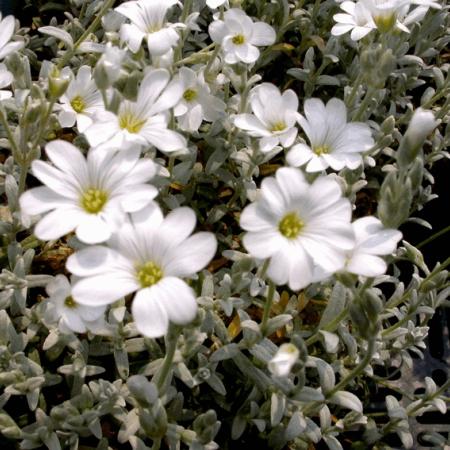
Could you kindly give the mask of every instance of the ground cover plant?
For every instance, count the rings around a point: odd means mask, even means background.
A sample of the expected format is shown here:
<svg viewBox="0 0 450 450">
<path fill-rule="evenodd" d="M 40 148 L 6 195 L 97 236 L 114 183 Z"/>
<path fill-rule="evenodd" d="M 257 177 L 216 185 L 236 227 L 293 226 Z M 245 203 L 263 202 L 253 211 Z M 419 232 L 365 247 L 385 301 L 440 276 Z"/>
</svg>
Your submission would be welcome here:
<svg viewBox="0 0 450 450">
<path fill-rule="evenodd" d="M 30 19 L 21 24 L 12 15 L 0 17 L 0 176 L 2 181 L 0 307 L 0 443 L 2 449 L 238 449 L 246 447 L 276 449 L 359 449 L 420 448 L 409 419 L 434 411 L 446 414 L 449 382 L 423 378 L 423 393 L 396 388 L 391 379 L 423 355 L 430 321 L 438 308 L 448 306 L 448 258 L 431 266 L 421 249 L 448 230 L 436 230 L 418 214 L 434 197 L 432 170 L 447 157 L 450 137 L 449 6 L 438 0 L 303 1 L 299 0 L 130 0 L 67 0 L 63 2 L 23 2 L 23 10 Z M 426 242 L 407 241 L 403 228 L 408 224 L 429 229 Z M 449 438 L 431 430 L 421 441 L 434 448 L 449 448 Z M 373 409 L 373 395 L 389 387 L 382 409 Z"/>
</svg>

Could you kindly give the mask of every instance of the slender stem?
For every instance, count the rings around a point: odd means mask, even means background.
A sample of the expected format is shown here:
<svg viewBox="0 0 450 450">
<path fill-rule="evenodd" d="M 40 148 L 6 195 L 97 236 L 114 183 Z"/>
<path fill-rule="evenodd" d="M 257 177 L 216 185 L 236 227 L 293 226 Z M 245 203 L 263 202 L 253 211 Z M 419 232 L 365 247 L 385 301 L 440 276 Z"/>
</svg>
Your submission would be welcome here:
<svg viewBox="0 0 450 450">
<path fill-rule="evenodd" d="M 157 437 L 159 438 L 154 438 L 153 443 L 151 449 L 152 450 L 159 450 L 161 446 L 161 438 Z"/>
<path fill-rule="evenodd" d="M 351 381 L 362 373 L 366 367 L 371 361 L 375 348 L 375 344 L 376 342 L 374 338 L 373 338 L 368 341 L 368 347 L 364 357 L 356 367 L 330 391 L 327 393 L 327 397 L 331 397 L 333 395 L 337 392 L 344 389 Z"/>
<path fill-rule="evenodd" d="M 347 317 L 348 313 L 348 309 L 346 308 L 345 308 L 330 322 L 321 328 L 321 330 L 326 331 L 330 331 L 330 332 L 334 331 L 339 324 Z M 307 346 L 311 345 L 319 340 L 321 335 L 319 330 L 318 331 L 308 338 L 305 342 Z"/>
<path fill-rule="evenodd" d="M 73 57 L 81 43 L 85 41 L 88 36 L 95 31 L 105 13 L 115 4 L 115 0 L 107 0 L 103 5 L 101 9 L 96 17 L 90 25 L 75 43 L 72 49 L 67 50 L 59 62 L 57 66 L 59 70 L 63 68 L 69 60 Z"/>
<path fill-rule="evenodd" d="M 362 80 L 362 76 L 363 75 L 359 74 L 356 79 L 354 83 L 351 91 L 348 97 L 345 102 L 347 107 L 347 108 L 351 109 L 352 107 L 357 93 Z"/>
<path fill-rule="evenodd" d="M 167 378 L 172 368 L 174 357 L 176 351 L 178 338 L 181 332 L 181 328 L 171 325 L 168 333 L 165 339 L 166 343 L 166 354 L 162 365 L 159 371 L 155 375 L 153 381 L 156 385 L 160 396 L 162 396 L 166 390 Z"/>
<path fill-rule="evenodd" d="M 367 91 L 364 98 L 359 107 L 356 113 L 353 117 L 352 119 L 353 121 L 357 121 L 361 119 L 364 115 L 365 114 L 370 103 L 373 98 L 373 93 L 374 95 L 375 89 L 371 86 L 370 86 Z"/>
<path fill-rule="evenodd" d="M 5 129 L 7 136 L 8 139 L 11 145 L 13 151 L 13 155 L 16 160 L 20 156 L 22 156 L 19 147 L 9 126 L 7 119 L 5 110 L 1 102 L 0 100 L 0 121 L 3 126 Z M 20 161 L 15 161 L 18 162 Z"/>
<path fill-rule="evenodd" d="M 268 289 L 268 293 L 266 301 L 264 307 L 262 320 L 260 328 L 263 335 L 265 335 L 267 330 L 267 323 L 270 316 L 270 313 L 273 302 L 275 290 L 275 286 L 273 282 L 269 279 Z"/>
</svg>

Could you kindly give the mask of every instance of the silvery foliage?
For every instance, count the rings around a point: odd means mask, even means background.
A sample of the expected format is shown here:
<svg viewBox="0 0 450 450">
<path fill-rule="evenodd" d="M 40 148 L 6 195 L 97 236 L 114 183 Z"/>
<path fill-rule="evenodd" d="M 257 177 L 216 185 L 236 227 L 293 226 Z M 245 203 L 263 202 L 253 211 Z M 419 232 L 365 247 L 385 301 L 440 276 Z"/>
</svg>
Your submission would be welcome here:
<svg viewBox="0 0 450 450">
<path fill-rule="evenodd" d="M 81 245 L 74 237 L 42 243 L 33 238 L 30 218 L 22 216 L 17 203 L 32 160 L 39 158 L 44 144 L 62 135 L 82 148 L 88 148 L 83 136 L 60 128 L 53 105 L 68 85 L 56 68 L 90 65 L 100 90 L 115 83 L 109 109 L 117 110 L 122 99 L 133 99 L 149 58 L 143 46 L 137 54 L 126 53 L 120 73 L 110 73 L 98 62 L 103 44 L 119 45 L 117 18 L 108 11 L 114 2 L 72 0 L 64 22 L 54 19 L 38 33 L 21 28 L 14 39 L 26 41 L 25 49 L 8 56 L 4 62 L 14 76 L 13 97 L 0 102 L 1 190 L 7 204 L 1 206 L 0 343 L 0 445 L 20 442 L 20 448 L 120 448 L 127 443 L 135 450 L 164 448 L 225 449 L 259 442 L 262 447 L 307 449 L 321 441 L 333 450 L 342 448 L 349 441 L 359 448 L 389 448 L 386 439 L 396 433 L 406 449 L 414 445 L 408 419 L 432 410 L 446 412 L 446 385 L 439 387 L 429 378 L 424 379 L 425 394 L 404 393 L 408 404 L 388 395 L 384 416 L 367 411 L 374 386 L 390 386 L 390 381 L 374 374 L 375 368 L 412 366 L 412 355 L 422 356 L 429 323 L 437 307 L 448 304 L 448 260 L 430 268 L 418 247 L 403 240 L 391 263 L 389 274 L 371 280 L 341 273 L 324 282 L 312 284 L 298 294 L 278 286 L 268 320 L 261 326 L 268 288 L 263 269 L 242 250 L 238 217 L 246 203 L 254 200 L 260 180 L 285 163 L 280 148 L 266 154 L 257 151 L 258 142 L 233 126 L 230 114 L 246 111 L 249 90 L 262 80 L 295 88 L 300 98 L 337 96 L 344 99 L 353 121 L 370 121 L 376 144 L 366 155 L 365 169 L 342 170 L 335 176 L 359 215 L 377 214 L 385 226 L 395 228 L 410 220 L 426 227 L 430 226 L 414 214 L 434 198 L 431 168 L 445 156 L 450 137 L 450 73 L 444 49 L 450 42 L 448 9 L 432 10 L 407 32 L 373 33 L 358 43 L 329 35 L 339 5 L 333 1 L 229 1 L 253 17 L 272 25 L 277 33 L 277 43 L 264 49 L 254 65 L 220 66 L 206 30 L 212 14 L 203 0 L 188 0 L 171 10 L 171 22 L 184 22 L 171 69 L 207 63 L 206 80 L 212 84 L 221 70 L 221 100 L 228 104 L 227 115 L 188 134 L 188 152 L 166 158 L 149 147 L 144 152 L 161 166 L 158 181 L 160 204 L 168 210 L 185 204 L 195 209 L 203 228 L 214 231 L 222 253 L 191 283 L 198 295 L 199 311 L 195 321 L 181 330 L 172 328 L 164 340 L 147 339 L 137 334 L 126 299 L 116 302 L 108 311 L 104 328 L 95 334 L 63 333 L 49 318 L 43 288 L 55 274 L 64 272 L 64 260 Z M 267 367 L 281 344 L 290 342 L 299 350 L 289 376 L 277 377 Z M 432 134 L 422 135 L 407 125 L 418 106 L 432 111 L 441 124 Z M 163 374 L 166 349 L 173 351 L 173 365 Z M 429 440 L 439 449 L 445 445 L 442 436 L 430 435 Z M 44 63 L 38 76 L 41 55 L 53 61 Z M 410 269 L 410 276 L 400 272 L 399 263 Z"/>
</svg>

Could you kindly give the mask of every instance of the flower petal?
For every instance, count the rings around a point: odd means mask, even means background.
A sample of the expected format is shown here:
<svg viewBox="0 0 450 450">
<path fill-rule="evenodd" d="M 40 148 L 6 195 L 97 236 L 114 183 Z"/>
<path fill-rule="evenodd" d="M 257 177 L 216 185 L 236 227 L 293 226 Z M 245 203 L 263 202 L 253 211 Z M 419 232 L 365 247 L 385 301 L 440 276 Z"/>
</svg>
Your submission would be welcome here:
<svg viewBox="0 0 450 450">
<path fill-rule="evenodd" d="M 157 285 L 150 288 L 142 289 L 136 294 L 131 307 L 134 321 L 139 332 L 145 336 L 152 338 L 162 337 L 167 333 L 169 324 L 168 315 L 160 300 L 157 295 L 158 294 Z"/>
</svg>

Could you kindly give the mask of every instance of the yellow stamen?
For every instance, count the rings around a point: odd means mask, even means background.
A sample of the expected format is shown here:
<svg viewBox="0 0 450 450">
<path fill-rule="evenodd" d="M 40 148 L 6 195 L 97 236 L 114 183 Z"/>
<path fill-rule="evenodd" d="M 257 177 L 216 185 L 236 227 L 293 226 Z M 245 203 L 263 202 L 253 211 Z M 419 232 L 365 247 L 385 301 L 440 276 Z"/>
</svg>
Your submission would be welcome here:
<svg viewBox="0 0 450 450">
<path fill-rule="evenodd" d="M 282 131 L 286 129 L 286 124 L 282 121 L 274 123 L 270 129 L 271 132 L 278 132 Z"/>
<path fill-rule="evenodd" d="M 85 109 L 86 105 L 84 100 L 81 96 L 77 96 L 73 98 L 70 103 L 74 111 L 78 113 L 82 113 Z"/>
<path fill-rule="evenodd" d="M 314 153 L 319 156 L 323 154 L 328 154 L 330 151 L 330 147 L 327 145 L 320 145 L 322 146 L 318 146 L 313 149 Z"/>
<path fill-rule="evenodd" d="M 136 270 L 136 277 L 142 288 L 150 287 L 160 281 L 163 277 L 163 272 L 159 266 L 152 261 L 149 261 L 144 264 L 137 267 Z"/>
<path fill-rule="evenodd" d="M 101 211 L 108 199 L 108 194 L 104 191 L 94 188 L 90 188 L 84 192 L 81 198 L 81 205 L 88 213 L 95 214 Z"/>
<path fill-rule="evenodd" d="M 239 35 L 235 35 L 232 39 L 233 44 L 237 45 L 241 45 L 244 44 L 245 40 L 245 37 L 241 34 L 237 34 Z"/>
<path fill-rule="evenodd" d="M 300 233 L 304 226 L 304 222 L 301 220 L 296 212 L 292 212 L 285 215 L 281 220 L 278 225 L 279 230 L 282 235 L 289 239 L 293 239 L 297 237 Z"/>
<path fill-rule="evenodd" d="M 130 111 L 125 111 L 119 115 L 119 124 L 120 128 L 125 129 L 131 133 L 138 133 L 142 128 L 146 121 L 136 116 Z"/>
<path fill-rule="evenodd" d="M 190 102 L 196 99 L 197 97 L 197 91 L 196 91 L 192 89 L 187 89 L 183 94 L 183 98 L 188 102 Z"/>
<path fill-rule="evenodd" d="M 72 296 L 68 296 L 64 301 L 64 304 L 67 308 L 74 309 L 78 307 L 78 305 L 75 301 Z"/>
</svg>

